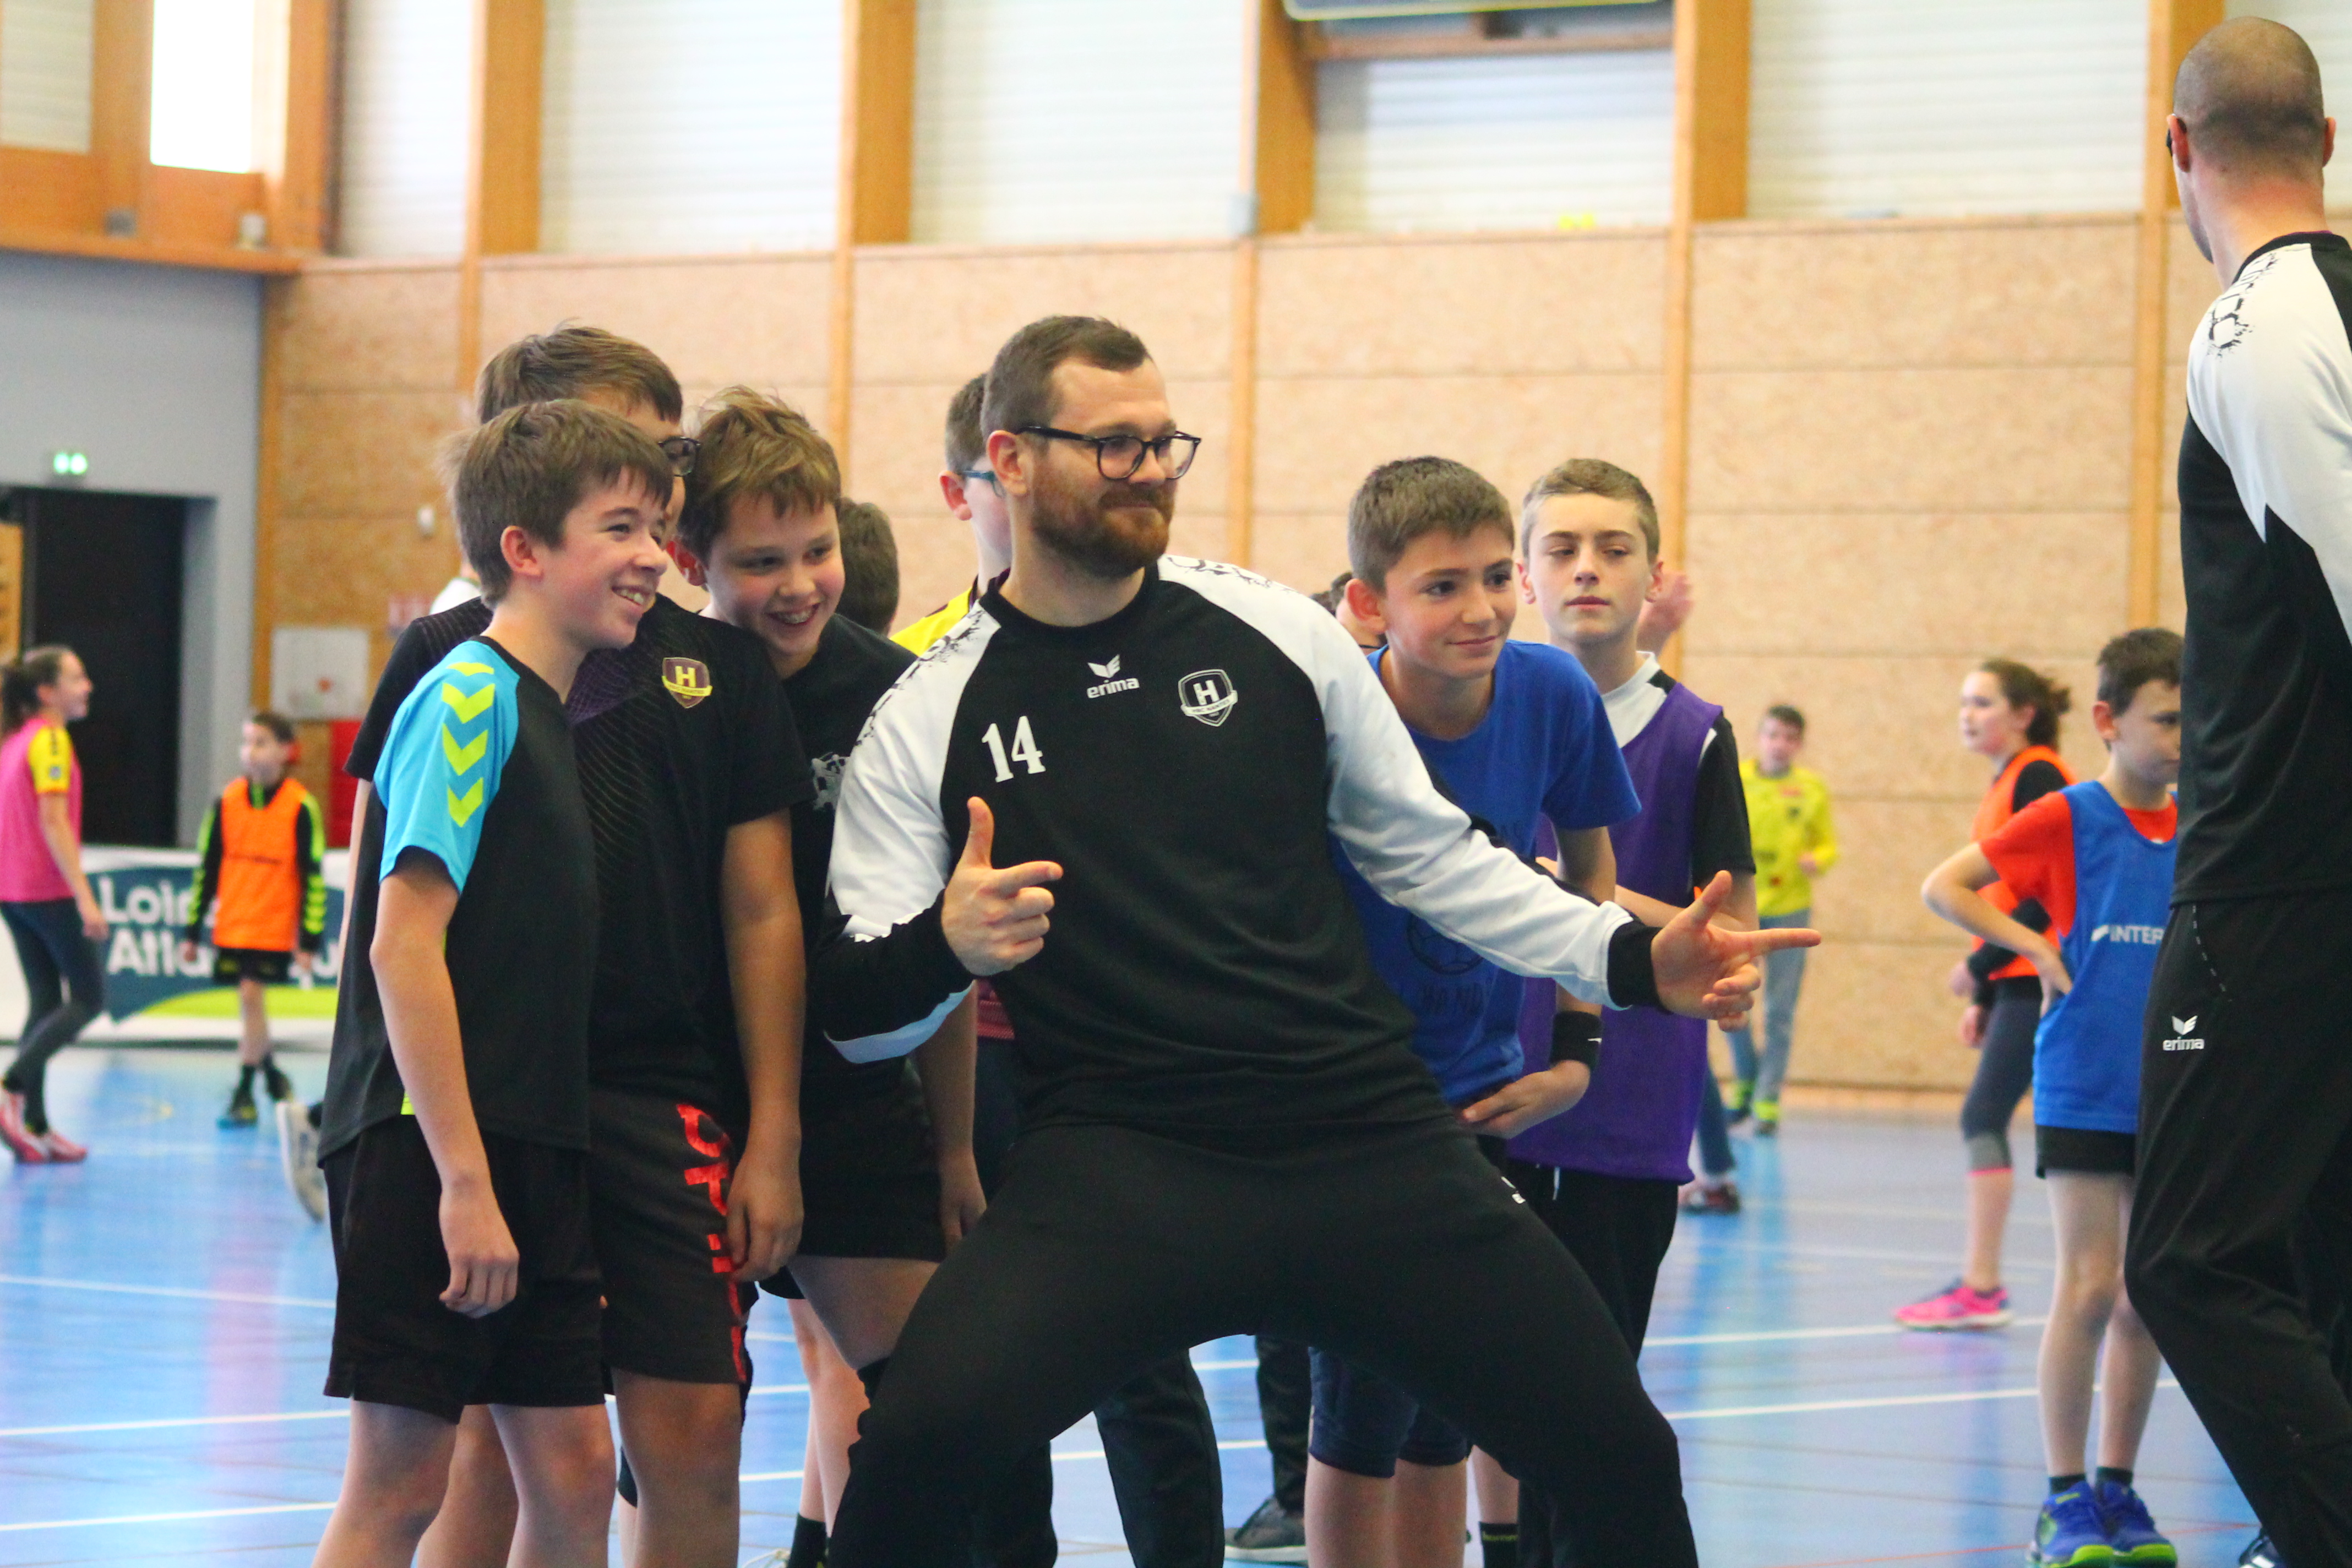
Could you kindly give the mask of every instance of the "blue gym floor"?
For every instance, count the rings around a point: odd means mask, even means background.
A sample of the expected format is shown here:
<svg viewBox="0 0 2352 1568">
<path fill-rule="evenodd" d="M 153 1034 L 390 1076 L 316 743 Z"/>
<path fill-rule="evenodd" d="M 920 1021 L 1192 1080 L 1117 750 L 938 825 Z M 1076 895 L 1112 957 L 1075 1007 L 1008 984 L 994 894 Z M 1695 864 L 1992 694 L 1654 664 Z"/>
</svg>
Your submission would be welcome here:
<svg viewBox="0 0 2352 1568">
<path fill-rule="evenodd" d="M 0 1565 L 201 1562 L 278 1568 L 307 1563 L 336 1487 L 344 1445 L 342 1406 L 320 1396 L 333 1289 L 328 1242 L 284 1190 L 271 1131 L 218 1132 L 213 1123 L 232 1069 L 218 1051 L 77 1048 L 52 1067 L 51 1104 L 58 1124 L 94 1147 L 87 1166 L 0 1170 Z M 2052 1241 L 2038 1183 L 2021 1181 L 2010 1254 L 2020 1324 L 1992 1335 L 1927 1336 L 1894 1331 L 1885 1312 L 1950 1277 L 1959 1238 L 1957 1140 L 1945 1121 L 1798 1112 L 1777 1144 L 1739 1141 L 1746 1214 L 1686 1221 L 1666 1266 L 1643 1372 L 1660 1405 L 1676 1419 L 1703 1560 L 1713 1568 L 1816 1568 L 1861 1563 L 1986 1563 L 2021 1557 L 2042 1489 L 2032 1376 Z M 2139 1471 L 2141 1489 L 2190 1568 L 2229 1565 L 2251 1531 L 2252 1515 L 2177 1389 L 2160 1391 Z M 772 1375 L 753 1399 L 745 1443 L 744 1560 L 787 1543 L 798 1496 L 805 1411 L 786 1318 L 769 1302 L 754 1315 L 755 1351 Z M 1238 1523 L 1268 1490 L 1247 1342 L 1235 1339 L 1196 1352 L 1225 1444 L 1226 1514 Z M 1057 1517 L 1068 1557 L 1089 1563 L 1126 1564 L 1108 1482 L 1087 1426 L 1063 1437 Z M 323 1058 L 290 1060 L 305 1093 L 323 1080 Z"/>
</svg>

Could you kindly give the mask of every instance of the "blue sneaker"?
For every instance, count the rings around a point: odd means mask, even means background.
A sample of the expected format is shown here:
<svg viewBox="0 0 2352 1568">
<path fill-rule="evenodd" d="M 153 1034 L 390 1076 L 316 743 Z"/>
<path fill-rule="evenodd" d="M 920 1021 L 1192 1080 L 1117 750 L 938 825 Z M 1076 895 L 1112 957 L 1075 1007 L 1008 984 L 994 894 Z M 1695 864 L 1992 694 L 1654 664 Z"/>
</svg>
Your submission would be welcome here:
<svg viewBox="0 0 2352 1568">
<path fill-rule="evenodd" d="M 2116 1564 L 2176 1565 L 2179 1556 L 2172 1543 L 2157 1531 L 2147 1506 L 2132 1488 L 2104 1481 L 2095 1487 L 2097 1506 L 2105 1521 Z"/>
<path fill-rule="evenodd" d="M 2118 1561 L 2089 1484 L 2077 1484 L 2047 1499 L 2039 1516 L 2028 1562 L 2035 1568 L 2105 1568 Z"/>
</svg>

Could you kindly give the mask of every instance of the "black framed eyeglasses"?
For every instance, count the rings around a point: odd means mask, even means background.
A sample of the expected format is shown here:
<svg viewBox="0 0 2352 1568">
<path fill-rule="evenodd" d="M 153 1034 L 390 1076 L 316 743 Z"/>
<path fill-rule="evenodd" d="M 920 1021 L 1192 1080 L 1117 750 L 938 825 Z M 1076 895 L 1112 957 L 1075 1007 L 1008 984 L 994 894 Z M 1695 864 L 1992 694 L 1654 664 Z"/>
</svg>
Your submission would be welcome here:
<svg viewBox="0 0 2352 1568">
<path fill-rule="evenodd" d="M 672 473 L 677 478 L 686 478 L 692 473 L 700 444 L 698 440 L 680 435 L 659 441 L 658 446 L 669 461 Z"/>
<path fill-rule="evenodd" d="M 1189 470 L 1201 445 L 1202 437 L 1179 432 L 1149 438 L 1129 435 L 1095 437 L 1042 425 L 1023 426 L 1015 434 L 1035 435 L 1094 447 L 1099 475 L 1112 480 L 1129 480 L 1139 471 L 1148 454 L 1159 460 L 1166 480 L 1179 479 Z"/>
</svg>

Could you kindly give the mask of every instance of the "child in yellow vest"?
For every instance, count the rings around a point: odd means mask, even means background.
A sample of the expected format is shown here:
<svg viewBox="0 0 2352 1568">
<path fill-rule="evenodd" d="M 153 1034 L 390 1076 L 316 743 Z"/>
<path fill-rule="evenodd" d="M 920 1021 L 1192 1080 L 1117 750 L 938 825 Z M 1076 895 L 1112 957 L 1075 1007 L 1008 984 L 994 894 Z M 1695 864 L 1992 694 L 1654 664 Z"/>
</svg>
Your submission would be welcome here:
<svg viewBox="0 0 2352 1568">
<path fill-rule="evenodd" d="M 199 837 L 200 862 L 190 906 L 183 963 L 192 963 L 205 914 L 217 902 L 214 921 L 215 983 L 238 987 L 241 1025 L 238 1079 L 218 1124 L 224 1128 L 249 1127 L 257 1121 L 253 1080 L 260 1073 L 274 1101 L 292 1094 L 291 1083 L 271 1057 L 264 987 L 308 973 L 322 944 L 326 893 L 321 866 L 325 846 L 322 815 L 310 795 L 286 772 L 294 754 L 295 731 L 286 717 L 262 710 L 243 724 L 240 756 L 243 772 L 212 805 Z"/>
</svg>

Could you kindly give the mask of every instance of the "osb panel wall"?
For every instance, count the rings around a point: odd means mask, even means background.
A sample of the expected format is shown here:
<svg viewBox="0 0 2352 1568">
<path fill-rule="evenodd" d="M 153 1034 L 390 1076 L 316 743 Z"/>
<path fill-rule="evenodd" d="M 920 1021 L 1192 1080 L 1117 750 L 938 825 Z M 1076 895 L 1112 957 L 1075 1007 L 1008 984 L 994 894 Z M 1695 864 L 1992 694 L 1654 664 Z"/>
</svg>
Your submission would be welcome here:
<svg viewBox="0 0 2352 1568">
<path fill-rule="evenodd" d="M 1964 842 L 1988 767 L 1956 743 L 1956 690 L 1977 658 L 2001 653 L 2053 670 L 2077 694 L 2063 748 L 2077 769 L 2095 772 L 2102 754 L 2086 720 L 2095 649 L 2126 625 L 2134 236 L 2128 219 L 1743 226 L 1702 233 L 1696 252 L 1689 560 L 1702 606 L 1688 633 L 1684 674 L 1696 690 L 1727 707 L 1746 744 L 1763 705 L 1790 700 L 1809 714 L 1809 758 L 1833 786 L 1845 862 L 1820 883 L 1815 920 L 1828 940 L 1809 973 L 1794 1076 L 1817 1081 L 1925 1087 L 1965 1085 L 1975 1059 L 1951 1039 L 1957 1005 L 1941 982 L 1966 942 L 1922 908 L 1916 889 L 1932 865 Z"/>
<path fill-rule="evenodd" d="M 388 652 L 387 621 L 394 596 L 430 595 L 450 578 L 457 559 L 454 531 L 433 465 L 437 444 L 466 419 L 456 386 L 457 276 L 454 265 L 324 264 L 271 289 L 268 315 L 281 391 L 277 483 L 280 505 L 271 553 L 257 567 L 272 576 L 263 603 L 274 605 L 278 624 L 358 626 L 369 628 L 377 668 Z M 417 529 L 418 508 L 435 508 L 436 529 L 429 538 Z"/>
<path fill-rule="evenodd" d="M 1813 960 L 1795 1071 L 1801 1080 L 1889 1086 L 1958 1086 L 1974 1063 L 1951 1039 L 1944 973 L 1964 945 L 1918 905 L 1918 879 L 1964 837 L 1986 773 L 1955 741 L 1956 688 L 1977 658 L 2006 652 L 2054 668 L 2087 709 L 2095 649 L 2126 621 L 2133 237 L 2127 218 L 1717 226 L 1700 235 L 1687 562 L 1701 595 L 1683 668 L 1696 690 L 1727 706 L 1746 743 L 1763 704 L 1793 700 L 1813 718 L 1811 757 L 1835 787 L 1847 861 L 1822 883 L 1818 918 L 1831 942 Z M 1432 451 L 1472 462 L 1511 495 L 1561 457 L 1595 454 L 1654 475 L 1660 447 L 1664 239 L 1655 230 L 1551 236 L 1275 238 L 1260 247 L 1253 566 L 1305 589 L 1344 566 L 1344 506 L 1367 469 L 1391 458 Z M 967 580 L 971 546 L 938 496 L 940 426 L 948 398 L 1018 324 L 1053 310 L 1108 313 L 1137 328 L 1167 374 L 1178 420 L 1209 441 L 1179 505 L 1178 549 L 1224 554 L 1235 267 L 1228 246 L 1181 244 L 1073 248 L 876 247 L 857 254 L 849 491 L 891 512 L 902 551 L 902 619 L 926 612 Z M 454 382 L 454 268 L 335 263 L 283 286 L 271 307 L 281 335 L 284 513 L 271 563 L 281 622 L 362 624 L 381 632 L 391 595 L 432 593 L 455 561 L 431 450 L 465 416 Z M 782 393 L 823 423 L 826 410 L 829 258 L 507 259 L 485 266 L 483 346 L 576 319 L 645 340 L 677 369 L 691 401 L 738 379 Z M 2210 269 L 2176 233 L 2168 333 L 2177 355 L 2214 289 Z M 2162 613 L 2179 623 L 2179 565 L 2167 514 Z M 2081 712 L 2068 723 L 2069 755 L 2095 771 L 2099 751 Z M 419 539 L 414 517 L 428 502 L 444 515 L 436 538 Z"/>
<path fill-rule="evenodd" d="M 998 347 L 1021 325 L 1054 313 L 1099 314 L 1119 321 L 1141 336 L 1167 380 L 1173 415 L 1182 428 L 1205 438 L 1200 458 L 1181 486 L 1172 538 L 1178 552 L 1225 557 L 1234 259 L 1228 245 L 1191 244 L 1021 249 L 897 246 L 861 251 L 856 258 L 855 358 L 849 494 L 881 506 L 891 516 L 901 556 L 901 620 L 925 615 L 967 584 L 975 565 L 970 530 L 946 510 L 940 487 L 945 412 L 956 389 L 988 367 Z"/>
<path fill-rule="evenodd" d="M 1567 456 L 1604 456 L 1639 472 L 1654 472 L 1660 441 L 1664 242 L 1657 231 L 1625 230 L 1553 237 L 1412 238 L 1308 238 L 1267 242 L 1260 264 L 1253 563 L 1257 569 L 1301 589 L 1321 588 L 1346 565 L 1344 522 L 1348 500 L 1369 469 L 1390 458 L 1433 453 L 1470 463 L 1514 498 L 1538 475 Z"/>
</svg>

